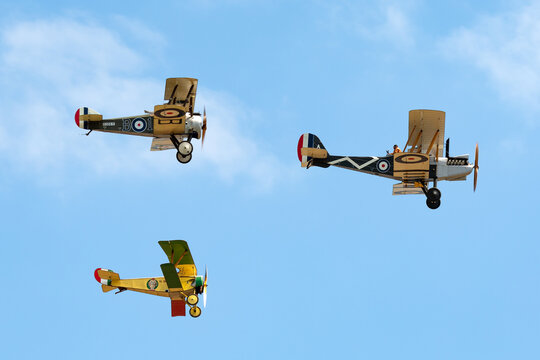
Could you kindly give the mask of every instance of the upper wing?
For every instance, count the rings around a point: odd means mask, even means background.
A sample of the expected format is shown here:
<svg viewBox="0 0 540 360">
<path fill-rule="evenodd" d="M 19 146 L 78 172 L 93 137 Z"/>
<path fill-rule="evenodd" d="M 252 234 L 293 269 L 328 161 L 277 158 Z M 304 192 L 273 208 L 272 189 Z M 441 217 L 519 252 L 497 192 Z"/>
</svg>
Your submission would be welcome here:
<svg viewBox="0 0 540 360">
<path fill-rule="evenodd" d="M 159 245 L 161 246 L 163 250 L 166 254 L 171 264 L 178 268 L 180 276 L 196 276 L 197 273 L 195 265 L 187 243 L 186 241 L 182 240 L 174 240 L 170 241 L 159 241 Z"/>
<path fill-rule="evenodd" d="M 170 104 L 184 105 L 187 111 L 193 114 L 194 107 L 197 88 L 198 80 L 194 78 L 168 78 L 166 81 L 166 85 L 165 89 L 164 100 L 168 100 Z"/>
<path fill-rule="evenodd" d="M 409 135 L 404 151 L 424 153 L 429 155 L 442 157 L 443 155 L 445 120 L 445 112 L 434 110 L 411 110 L 409 113 Z M 412 147 L 408 150 L 405 149 L 408 146 Z"/>
</svg>

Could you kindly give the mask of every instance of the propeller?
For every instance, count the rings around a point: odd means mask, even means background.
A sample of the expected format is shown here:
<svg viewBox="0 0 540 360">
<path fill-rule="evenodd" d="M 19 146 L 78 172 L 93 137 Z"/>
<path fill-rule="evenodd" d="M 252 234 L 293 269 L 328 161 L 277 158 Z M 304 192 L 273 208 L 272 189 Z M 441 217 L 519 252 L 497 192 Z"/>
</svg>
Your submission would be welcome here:
<svg viewBox="0 0 540 360">
<path fill-rule="evenodd" d="M 205 267 L 205 276 L 203 286 L 203 306 L 206 307 L 207 297 L 207 267 Z"/>
<path fill-rule="evenodd" d="M 479 164 L 478 166 L 479 151 L 478 142 L 476 145 L 475 155 L 474 174 L 474 191 L 476 190 L 478 174 Z"/>
<path fill-rule="evenodd" d="M 207 119 L 205 107 L 204 106 L 203 118 L 202 135 L 202 141 L 201 143 L 203 148 L 204 144 L 205 135 L 207 128 Z M 205 278 L 206 280 L 206 277 Z"/>
</svg>

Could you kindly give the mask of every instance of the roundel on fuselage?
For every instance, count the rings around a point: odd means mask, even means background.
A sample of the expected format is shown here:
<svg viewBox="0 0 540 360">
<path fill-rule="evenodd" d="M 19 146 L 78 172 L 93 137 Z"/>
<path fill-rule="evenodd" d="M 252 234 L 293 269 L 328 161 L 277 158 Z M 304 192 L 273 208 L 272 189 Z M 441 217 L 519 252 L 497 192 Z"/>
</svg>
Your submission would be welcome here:
<svg viewBox="0 0 540 360">
<path fill-rule="evenodd" d="M 428 157 L 422 154 L 402 154 L 404 155 L 397 156 L 394 160 L 399 163 L 413 164 L 428 161 Z"/>
<path fill-rule="evenodd" d="M 154 113 L 154 117 L 155 116 L 163 118 L 176 118 L 181 117 L 185 115 L 185 113 L 183 110 L 176 108 L 165 108 L 159 110 Z"/>
</svg>

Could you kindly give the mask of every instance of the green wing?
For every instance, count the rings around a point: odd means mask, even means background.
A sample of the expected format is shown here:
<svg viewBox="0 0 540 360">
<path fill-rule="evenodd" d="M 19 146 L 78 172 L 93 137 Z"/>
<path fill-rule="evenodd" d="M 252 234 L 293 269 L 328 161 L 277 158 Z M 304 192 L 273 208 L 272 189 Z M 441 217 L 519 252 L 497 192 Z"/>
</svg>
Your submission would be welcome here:
<svg viewBox="0 0 540 360">
<path fill-rule="evenodd" d="M 163 250 L 166 254 L 171 264 L 176 265 L 195 265 L 190 251 L 187 242 L 183 240 L 172 240 L 170 241 L 159 241 L 159 244 Z"/>
<path fill-rule="evenodd" d="M 167 263 L 160 265 L 160 266 L 166 281 L 168 287 L 170 291 L 174 291 L 177 289 L 181 289 L 183 288 L 178 276 L 176 269 L 173 264 L 169 263 Z"/>
</svg>

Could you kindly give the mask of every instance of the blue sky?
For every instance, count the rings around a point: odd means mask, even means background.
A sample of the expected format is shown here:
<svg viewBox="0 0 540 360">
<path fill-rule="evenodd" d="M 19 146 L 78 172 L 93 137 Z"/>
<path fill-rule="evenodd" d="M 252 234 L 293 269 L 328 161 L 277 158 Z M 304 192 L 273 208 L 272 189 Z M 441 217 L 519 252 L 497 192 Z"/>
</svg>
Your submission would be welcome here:
<svg viewBox="0 0 540 360">
<path fill-rule="evenodd" d="M 535 154 L 540 123 L 540 2 L 317 1 L 303 2 L 235 0 L 146 3 L 96 1 L 81 6 L 62 1 L 48 2 L 21 1 L 0 3 L 0 108 L 4 116 L 0 123 L 1 272 L 4 282 L 0 304 L 4 312 L 0 327 L 0 343 L 7 358 L 137 358 L 178 353 L 181 357 L 246 359 L 301 358 L 440 359 L 537 359 L 540 355 L 539 268 L 540 247 L 536 232 L 539 210 L 534 181 L 540 174 Z M 392 181 L 338 169 L 302 169 L 295 155 L 298 136 L 307 131 L 317 134 L 332 155 L 381 155 L 394 144 L 406 142 L 408 110 L 419 108 L 446 110 L 446 136 L 451 138 L 452 154 L 473 153 L 476 141 L 480 146 L 480 173 L 477 193 L 472 193 L 472 181 L 440 184 L 443 205 L 435 212 L 428 209 L 422 196 L 391 197 Z M 208 109 L 209 128 L 203 152 L 197 141 L 192 163 L 180 167 L 172 151 L 150 152 L 150 139 L 98 133 L 85 137 L 72 121 L 76 108 L 88 105 L 108 117 L 142 113 L 162 101 L 165 77 L 198 77 L 197 110 Z M 135 293 L 103 294 L 93 277 L 95 267 L 111 268 L 125 278 L 161 275 L 159 265 L 167 260 L 156 241 L 165 239 L 187 239 L 200 272 L 209 269 L 208 305 L 199 319 L 171 318 L 169 300 Z"/>
</svg>

